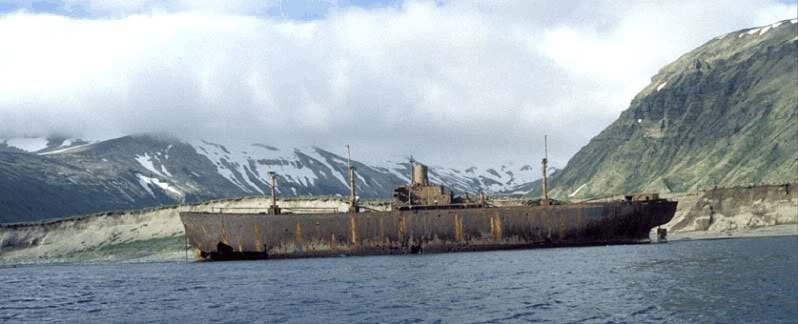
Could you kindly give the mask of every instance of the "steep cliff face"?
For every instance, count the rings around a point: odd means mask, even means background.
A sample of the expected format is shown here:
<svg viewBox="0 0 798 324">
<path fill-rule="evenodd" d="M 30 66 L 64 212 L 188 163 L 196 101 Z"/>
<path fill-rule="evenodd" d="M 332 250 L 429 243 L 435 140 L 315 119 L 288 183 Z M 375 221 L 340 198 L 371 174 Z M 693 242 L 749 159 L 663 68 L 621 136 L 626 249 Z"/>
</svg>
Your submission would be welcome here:
<svg viewBox="0 0 798 324">
<path fill-rule="evenodd" d="M 731 186 L 752 183 L 782 183 L 795 180 L 798 175 L 798 66 L 798 19 L 734 32 L 715 38 L 663 68 L 652 78 L 652 82 L 637 95 L 619 118 L 581 149 L 552 181 L 552 196 L 573 199 L 643 191 L 674 192 L 694 191 L 717 186 Z"/>
<path fill-rule="evenodd" d="M 686 194 L 680 194 L 673 198 L 679 201 L 679 207 L 673 219 L 665 227 L 674 232 L 708 231 L 713 232 L 729 232 L 769 226 L 789 224 L 798 224 L 798 192 L 796 187 L 798 183 L 788 183 L 781 185 L 772 185 L 713 189 L 705 191 Z"/>
</svg>

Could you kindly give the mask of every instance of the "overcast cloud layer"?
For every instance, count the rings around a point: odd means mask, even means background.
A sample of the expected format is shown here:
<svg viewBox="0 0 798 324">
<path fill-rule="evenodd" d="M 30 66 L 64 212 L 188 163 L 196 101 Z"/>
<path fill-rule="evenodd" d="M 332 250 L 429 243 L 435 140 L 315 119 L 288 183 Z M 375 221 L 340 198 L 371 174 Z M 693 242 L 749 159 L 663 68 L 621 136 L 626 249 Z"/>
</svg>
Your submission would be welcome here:
<svg viewBox="0 0 798 324">
<path fill-rule="evenodd" d="M 380 160 L 413 154 L 421 160 L 460 166 L 508 161 L 536 163 L 542 154 L 542 134 L 549 134 L 551 160 L 560 168 L 587 141 L 614 120 L 661 67 L 714 36 L 795 16 L 796 5 L 764 1 L 676 1 L 668 3 L 575 1 L 457 2 L 450 3 L 414 2 L 385 6 L 328 6 L 299 18 L 274 13 L 280 2 L 227 2 L 220 8 L 215 1 L 72 1 L 54 2 L 49 14 L 30 10 L 24 1 L 0 17 L 0 137 L 41 136 L 55 133 L 88 138 L 104 138 L 140 132 L 169 133 L 180 137 L 269 143 L 285 147 L 315 145 L 335 149 L 352 142 L 361 160 Z"/>
</svg>

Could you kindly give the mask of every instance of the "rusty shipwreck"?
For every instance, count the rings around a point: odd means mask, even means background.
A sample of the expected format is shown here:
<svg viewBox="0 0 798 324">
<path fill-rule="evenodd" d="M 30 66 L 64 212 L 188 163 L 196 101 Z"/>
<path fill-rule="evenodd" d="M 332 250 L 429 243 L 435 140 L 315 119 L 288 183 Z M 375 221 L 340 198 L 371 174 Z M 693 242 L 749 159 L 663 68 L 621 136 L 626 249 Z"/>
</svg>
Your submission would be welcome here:
<svg viewBox="0 0 798 324">
<path fill-rule="evenodd" d="M 281 210 L 276 203 L 274 174 L 272 174 L 272 204 L 268 211 L 254 211 L 250 213 L 196 212 L 180 212 L 180 218 L 184 225 L 187 240 L 200 258 L 212 260 L 287 258 L 353 255 L 376 255 L 512 249 L 543 247 L 618 244 L 648 242 L 651 229 L 670 221 L 675 213 L 677 202 L 659 198 L 656 194 L 631 195 L 617 201 L 562 204 L 553 203 L 547 195 L 546 159 L 543 159 L 543 176 L 544 198 L 537 204 L 509 207 L 492 207 L 482 193 L 476 197 L 456 197 L 442 186 L 429 183 L 426 166 L 419 163 L 411 163 L 411 183 L 395 188 L 391 211 L 370 211 L 359 207 L 355 194 L 354 169 L 350 162 L 349 173 L 351 194 L 349 211 L 334 213 L 289 213 Z"/>
</svg>

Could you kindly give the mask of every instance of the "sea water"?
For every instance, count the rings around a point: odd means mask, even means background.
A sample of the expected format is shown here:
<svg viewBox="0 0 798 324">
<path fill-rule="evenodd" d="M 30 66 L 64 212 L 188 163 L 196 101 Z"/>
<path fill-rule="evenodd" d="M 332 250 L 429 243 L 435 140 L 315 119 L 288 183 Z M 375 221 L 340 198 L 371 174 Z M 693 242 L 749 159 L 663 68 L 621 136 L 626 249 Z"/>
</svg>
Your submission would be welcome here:
<svg viewBox="0 0 798 324">
<path fill-rule="evenodd" d="M 401 323 L 424 322 L 476 323 L 511 322 L 794 322 L 798 319 L 798 236 L 721 240 L 675 241 L 665 244 L 607 246 L 401 256 L 387 256 L 227 262 L 154 263 L 91 265 L 86 264 L 10 267 L 0 269 L 0 322 L 176 322 L 189 323 L 220 322 Z"/>
</svg>

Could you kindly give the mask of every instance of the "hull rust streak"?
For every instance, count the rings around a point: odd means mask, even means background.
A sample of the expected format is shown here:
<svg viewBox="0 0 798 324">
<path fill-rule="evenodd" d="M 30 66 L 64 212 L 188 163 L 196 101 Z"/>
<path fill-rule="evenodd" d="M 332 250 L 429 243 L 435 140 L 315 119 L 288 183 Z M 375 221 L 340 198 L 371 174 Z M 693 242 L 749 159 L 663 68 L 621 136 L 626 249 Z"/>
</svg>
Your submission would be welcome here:
<svg viewBox="0 0 798 324">
<path fill-rule="evenodd" d="M 450 252 L 583 245 L 596 245 L 647 242 L 651 228 L 667 223 L 674 215 L 677 202 L 661 199 L 541 206 L 494 207 L 451 209 L 428 209 L 316 214 L 260 214 L 185 212 L 180 213 L 190 245 L 199 250 L 201 257 L 214 260 L 317 257 L 348 255 L 371 255 Z"/>
</svg>

